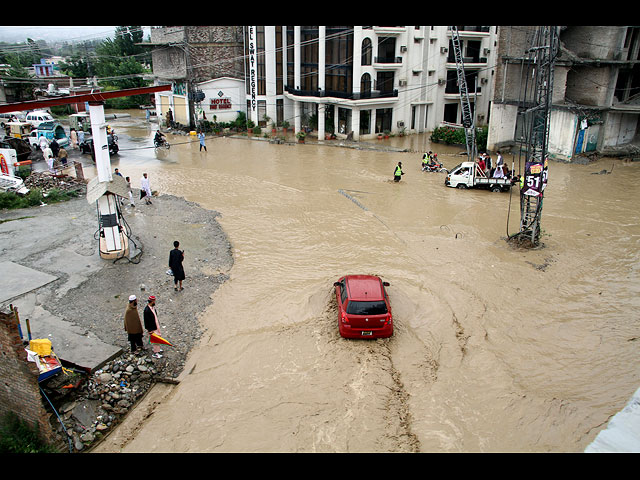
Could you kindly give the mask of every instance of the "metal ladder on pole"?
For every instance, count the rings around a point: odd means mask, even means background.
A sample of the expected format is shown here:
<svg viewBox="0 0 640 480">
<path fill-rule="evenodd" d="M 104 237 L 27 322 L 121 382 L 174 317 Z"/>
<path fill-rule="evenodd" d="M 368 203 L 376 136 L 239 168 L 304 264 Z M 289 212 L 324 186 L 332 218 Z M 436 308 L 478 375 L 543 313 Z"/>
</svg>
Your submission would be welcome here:
<svg viewBox="0 0 640 480">
<path fill-rule="evenodd" d="M 533 246 L 538 245 L 541 230 L 540 225 L 542 206 L 547 177 L 547 162 L 551 101 L 553 89 L 553 74 L 555 58 L 558 50 L 558 42 L 557 27 L 551 26 L 543 26 L 538 28 L 531 46 L 527 52 L 530 56 L 528 65 L 533 83 L 533 97 L 531 107 L 521 113 L 529 116 L 529 125 L 526 144 L 527 164 L 535 164 L 539 166 L 537 172 L 523 171 L 524 184 L 520 192 L 520 204 L 521 210 L 520 231 L 514 235 L 530 241 Z M 529 187 L 536 187 L 532 191 Z"/>
<path fill-rule="evenodd" d="M 475 128 L 464 69 L 464 65 L 459 34 L 457 26 L 450 26 L 452 37 L 452 41 L 456 62 L 457 80 L 459 89 L 462 112 L 462 122 L 465 133 L 467 153 L 469 161 L 474 161 L 477 155 L 477 149 L 475 137 Z"/>
</svg>

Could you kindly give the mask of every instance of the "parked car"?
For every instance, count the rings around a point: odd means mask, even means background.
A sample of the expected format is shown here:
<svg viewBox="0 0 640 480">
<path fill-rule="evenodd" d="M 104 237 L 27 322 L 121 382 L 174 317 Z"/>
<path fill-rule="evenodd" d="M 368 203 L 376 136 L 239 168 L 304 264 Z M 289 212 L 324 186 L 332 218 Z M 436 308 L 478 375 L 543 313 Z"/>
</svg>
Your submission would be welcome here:
<svg viewBox="0 0 640 480">
<path fill-rule="evenodd" d="M 46 122 L 55 122 L 54 118 L 52 117 L 50 113 L 44 110 L 34 110 L 36 111 L 29 112 L 26 117 L 26 122 L 31 123 L 35 127 L 39 127 L 41 123 Z"/>
<path fill-rule="evenodd" d="M 364 275 L 348 275 L 341 278 L 334 284 L 339 313 L 338 323 L 340 335 L 345 338 L 385 338 L 393 335 L 393 322 L 391 309 L 388 296 L 385 287 L 389 286 L 389 282 L 383 282 L 378 276 Z"/>
</svg>

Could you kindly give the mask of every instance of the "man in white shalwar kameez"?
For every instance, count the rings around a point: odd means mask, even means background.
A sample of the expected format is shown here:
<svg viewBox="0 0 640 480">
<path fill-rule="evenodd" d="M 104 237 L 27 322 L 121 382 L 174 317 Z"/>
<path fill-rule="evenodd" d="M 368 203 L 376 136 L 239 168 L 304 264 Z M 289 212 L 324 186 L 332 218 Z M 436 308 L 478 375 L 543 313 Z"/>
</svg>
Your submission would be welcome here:
<svg viewBox="0 0 640 480">
<path fill-rule="evenodd" d="M 141 199 L 144 198 L 147 205 L 148 204 L 152 204 L 151 200 L 152 192 L 151 193 L 149 178 L 147 177 L 147 173 L 143 173 L 143 177 L 141 179 Z"/>
</svg>

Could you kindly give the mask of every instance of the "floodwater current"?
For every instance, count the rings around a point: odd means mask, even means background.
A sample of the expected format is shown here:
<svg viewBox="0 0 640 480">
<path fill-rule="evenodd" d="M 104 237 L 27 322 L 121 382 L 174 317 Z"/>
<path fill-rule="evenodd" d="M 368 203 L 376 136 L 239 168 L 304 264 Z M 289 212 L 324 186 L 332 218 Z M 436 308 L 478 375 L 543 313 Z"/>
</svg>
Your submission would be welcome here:
<svg viewBox="0 0 640 480">
<path fill-rule="evenodd" d="M 212 306 L 200 317 L 206 331 L 200 346 L 192 352 L 181 381 L 119 451 L 128 452 L 581 452 L 640 386 L 638 347 L 640 340 L 640 228 L 639 223 L 640 163 L 606 158 L 587 165 L 551 162 L 543 209 L 541 247 L 532 250 L 514 249 L 504 240 L 519 229 L 518 188 L 509 193 L 445 188 L 444 174 L 420 172 L 421 151 L 434 150 L 449 169 L 460 162 L 459 149 L 430 144 L 421 136 L 390 139 L 412 152 L 386 152 L 313 144 L 275 144 L 247 138 L 207 137 L 207 152 L 200 151 L 196 137 L 168 135 L 172 148 L 161 154 L 149 147 L 156 126 L 134 111 L 131 118 L 111 122 L 120 136 L 121 154 L 112 157 L 112 166 L 132 177 L 135 188 L 143 171 L 148 172 L 153 190 L 183 197 L 222 214 L 219 219 L 233 246 L 234 263 L 227 282 L 215 292 Z M 343 274 L 377 274 L 387 282 L 396 328 L 390 339 L 346 340 L 339 337 L 333 283 Z M 392 181 L 392 171 L 400 160 L 406 173 L 399 184 Z"/>
</svg>

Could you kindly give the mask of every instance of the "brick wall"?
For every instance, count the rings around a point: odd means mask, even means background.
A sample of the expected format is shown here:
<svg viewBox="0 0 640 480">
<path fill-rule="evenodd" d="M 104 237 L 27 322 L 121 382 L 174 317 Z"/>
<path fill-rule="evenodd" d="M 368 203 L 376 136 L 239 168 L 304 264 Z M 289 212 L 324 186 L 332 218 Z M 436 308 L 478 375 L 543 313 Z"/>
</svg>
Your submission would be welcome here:
<svg viewBox="0 0 640 480">
<path fill-rule="evenodd" d="M 27 356 L 19 334 L 18 325 L 14 315 L 0 312 L 0 415 L 4 416 L 11 411 L 31 426 L 38 425 L 40 434 L 43 440 L 49 442 L 56 441 L 52 428 L 49 422 L 49 414 L 45 409 L 44 401 L 38 385 L 38 367 L 32 362 L 27 361 Z"/>
</svg>

